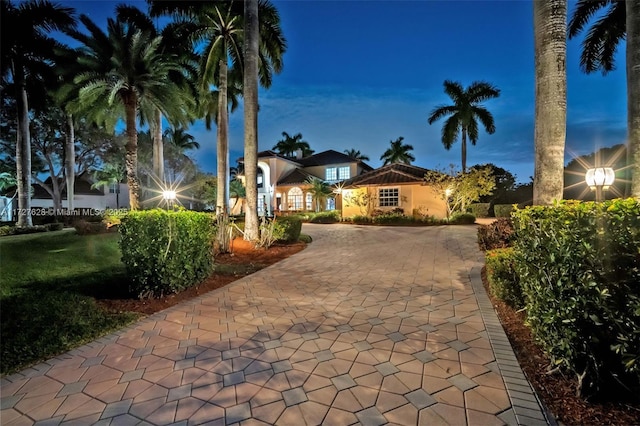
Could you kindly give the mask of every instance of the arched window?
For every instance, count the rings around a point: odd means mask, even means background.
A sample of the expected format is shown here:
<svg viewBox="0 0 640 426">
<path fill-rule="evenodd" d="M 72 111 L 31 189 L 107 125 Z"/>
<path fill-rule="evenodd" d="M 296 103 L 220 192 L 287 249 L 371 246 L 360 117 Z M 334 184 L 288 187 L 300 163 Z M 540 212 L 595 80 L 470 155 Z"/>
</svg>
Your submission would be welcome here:
<svg viewBox="0 0 640 426">
<path fill-rule="evenodd" d="M 289 190 L 287 199 L 288 205 L 289 210 L 303 210 L 303 191 L 298 187 L 294 187 Z"/>
</svg>

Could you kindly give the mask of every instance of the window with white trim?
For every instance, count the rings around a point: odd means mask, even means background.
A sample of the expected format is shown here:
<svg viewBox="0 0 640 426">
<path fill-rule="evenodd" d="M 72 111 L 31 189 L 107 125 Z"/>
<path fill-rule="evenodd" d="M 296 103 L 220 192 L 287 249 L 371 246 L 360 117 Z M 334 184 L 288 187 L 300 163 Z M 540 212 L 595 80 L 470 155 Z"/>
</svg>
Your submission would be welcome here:
<svg viewBox="0 0 640 426">
<path fill-rule="evenodd" d="M 289 190 L 287 198 L 288 206 L 288 210 L 303 210 L 303 194 L 302 190 L 298 187 L 294 187 Z"/>
<path fill-rule="evenodd" d="M 338 180 L 345 180 L 350 178 L 350 168 L 349 166 L 345 166 L 343 167 L 339 167 L 338 170 Z"/>
<path fill-rule="evenodd" d="M 306 210 L 312 210 L 313 208 L 313 196 L 311 193 L 307 193 L 306 196 Z"/>
<path fill-rule="evenodd" d="M 325 180 L 328 181 L 335 181 L 338 179 L 337 176 L 337 168 L 335 167 L 328 167 L 327 169 L 326 167 Z"/>
<path fill-rule="evenodd" d="M 399 188 L 380 188 L 379 190 L 378 199 L 379 203 L 379 207 L 395 207 L 399 206 Z"/>
</svg>

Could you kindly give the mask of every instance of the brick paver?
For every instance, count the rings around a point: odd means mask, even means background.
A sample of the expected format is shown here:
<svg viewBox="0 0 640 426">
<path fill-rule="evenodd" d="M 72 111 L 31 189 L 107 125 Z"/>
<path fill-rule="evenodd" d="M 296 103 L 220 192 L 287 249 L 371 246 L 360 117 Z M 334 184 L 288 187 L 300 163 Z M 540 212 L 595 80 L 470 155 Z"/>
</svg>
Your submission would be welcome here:
<svg viewBox="0 0 640 426">
<path fill-rule="evenodd" d="M 479 279 L 483 258 L 477 247 L 475 226 L 413 228 L 330 225 L 305 225 L 303 230 L 315 239 L 307 249 L 281 262 L 222 288 L 149 317 L 130 327 L 1 380 L 1 424 L 186 424 L 368 425 L 389 424 L 548 424 L 535 396 L 518 365 Z"/>
</svg>

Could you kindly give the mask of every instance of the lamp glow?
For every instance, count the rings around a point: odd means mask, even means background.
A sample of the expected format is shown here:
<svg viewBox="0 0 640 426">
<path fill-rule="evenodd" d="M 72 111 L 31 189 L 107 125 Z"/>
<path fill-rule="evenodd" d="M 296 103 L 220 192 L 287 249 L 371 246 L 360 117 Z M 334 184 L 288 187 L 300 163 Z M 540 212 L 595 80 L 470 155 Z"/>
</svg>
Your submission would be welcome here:
<svg viewBox="0 0 640 426">
<path fill-rule="evenodd" d="M 163 191 L 163 199 L 169 201 L 177 200 L 176 199 L 176 191 L 170 190 L 167 190 Z"/>
<path fill-rule="evenodd" d="M 588 186 L 592 189 L 596 189 L 599 185 L 603 190 L 607 190 L 611 186 L 615 180 L 615 173 L 613 169 L 608 167 L 605 168 L 601 167 L 596 168 L 588 169 L 585 176 L 585 180 Z"/>
</svg>

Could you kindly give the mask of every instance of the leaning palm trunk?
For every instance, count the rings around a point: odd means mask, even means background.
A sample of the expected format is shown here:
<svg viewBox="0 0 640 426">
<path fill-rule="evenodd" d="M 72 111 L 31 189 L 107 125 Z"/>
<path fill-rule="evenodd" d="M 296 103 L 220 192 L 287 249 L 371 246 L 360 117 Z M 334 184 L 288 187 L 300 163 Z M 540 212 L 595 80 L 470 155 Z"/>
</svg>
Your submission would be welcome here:
<svg viewBox="0 0 640 426">
<path fill-rule="evenodd" d="M 245 240 L 258 241 L 259 237 L 259 227 L 257 209 L 257 151 L 258 145 L 257 134 L 258 124 L 257 120 L 258 106 L 258 50 L 259 38 L 258 15 L 258 0 L 245 0 L 244 6 L 245 20 L 245 52 L 244 75 L 244 143 L 247 210 L 245 216 Z"/>
<path fill-rule="evenodd" d="M 640 2 L 636 1 L 626 1 L 626 38 L 627 42 L 626 51 L 627 91 L 628 113 L 627 112 L 628 126 L 628 164 L 632 174 L 632 178 L 630 195 L 640 199 Z"/>
<path fill-rule="evenodd" d="M 162 112 L 157 108 L 155 107 L 152 125 L 153 129 L 153 173 L 161 183 L 164 183 L 164 159 L 163 150 L 162 127 Z"/>
<path fill-rule="evenodd" d="M 534 0 L 535 71 L 536 78 L 535 119 L 535 155 L 533 204 L 538 205 L 550 205 L 555 200 L 562 199 L 563 193 L 564 150 L 565 146 L 566 128 L 566 31 L 567 0 Z"/>
<path fill-rule="evenodd" d="M 65 174 L 66 180 L 67 202 L 67 208 L 71 215 L 75 207 L 74 204 L 75 186 L 74 188 L 75 178 L 75 139 L 73 117 L 71 114 L 67 114 L 67 130 L 65 140 Z"/>
<path fill-rule="evenodd" d="M 137 157 L 137 131 L 136 127 L 137 107 L 137 99 L 135 94 L 130 94 L 124 101 L 126 113 L 126 127 L 127 141 L 125 147 L 126 152 L 125 157 L 125 164 L 127 177 L 127 181 L 129 188 L 129 201 L 131 210 L 138 210 L 140 206 L 139 198 L 140 194 L 140 185 L 137 173 L 138 164 Z"/>
<path fill-rule="evenodd" d="M 227 177 L 228 169 L 228 123 L 227 100 L 227 66 L 226 57 L 220 60 L 219 90 L 218 103 L 217 144 L 217 195 L 216 206 L 217 214 L 228 215 L 228 181 Z"/>
<path fill-rule="evenodd" d="M 18 120 L 18 129 L 16 151 L 16 164 L 18 200 L 18 217 L 17 226 L 22 227 L 28 227 L 33 225 L 31 214 L 31 160 L 30 137 L 28 109 L 28 99 L 22 66 L 15 67 L 17 85 L 19 89 L 19 94 L 17 98 Z"/>
</svg>

